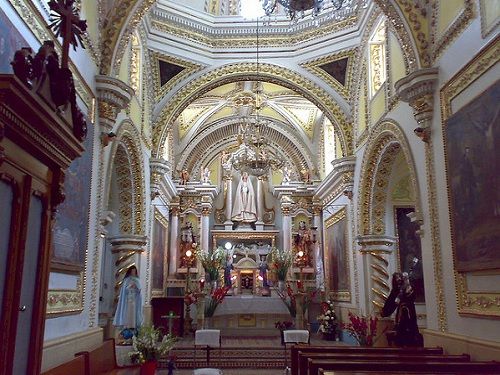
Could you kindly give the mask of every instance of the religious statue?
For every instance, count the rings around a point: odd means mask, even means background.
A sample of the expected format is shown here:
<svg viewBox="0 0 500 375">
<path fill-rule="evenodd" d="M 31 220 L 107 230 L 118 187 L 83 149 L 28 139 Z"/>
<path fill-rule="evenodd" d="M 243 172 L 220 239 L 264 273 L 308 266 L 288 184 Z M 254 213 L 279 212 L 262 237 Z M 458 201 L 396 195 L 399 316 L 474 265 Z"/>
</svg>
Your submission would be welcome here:
<svg viewBox="0 0 500 375">
<path fill-rule="evenodd" d="M 190 176 L 189 172 L 185 169 L 183 169 L 180 173 L 180 184 L 182 185 L 186 185 L 190 178 Z"/>
<path fill-rule="evenodd" d="M 252 184 L 250 180 L 247 172 L 243 172 L 239 183 L 236 192 L 235 201 L 232 212 L 232 220 L 236 222 L 250 223 L 254 223 L 257 219 L 257 212 L 256 205 L 255 196 Z"/>
<path fill-rule="evenodd" d="M 228 256 L 226 262 L 224 269 L 224 286 L 227 287 L 231 288 L 232 286 L 231 272 L 234 268 L 231 256 Z"/>
<path fill-rule="evenodd" d="M 128 269 L 123 280 L 118 299 L 118 302 L 113 322 L 114 326 L 136 330 L 141 326 L 143 322 L 141 288 L 139 279 L 137 269 L 133 264 Z"/>
<path fill-rule="evenodd" d="M 302 178 L 303 182 L 307 184 L 309 184 L 312 182 L 311 179 L 311 170 L 306 168 L 304 168 L 300 171 Z"/>
<path fill-rule="evenodd" d="M 282 171 L 283 173 L 282 185 L 288 185 L 290 181 L 291 177 L 291 171 L 288 165 L 289 164 L 285 164 Z"/>
<path fill-rule="evenodd" d="M 209 168 L 207 167 L 203 168 L 202 166 L 201 173 L 201 180 L 202 184 L 210 184 L 210 176 L 211 172 Z"/>
<path fill-rule="evenodd" d="M 299 222 L 299 226 L 296 234 L 294 238 L 295 247 L 297 255 L 301 250 L 303 254 L 302 258 L 302 262 L 306 265 L 310 265 L 310 247 L 312 243 L 312 234 L 311 229 L 307 228 L 306 222 L 302 220 Z"/>
<path fill-rule="evenodd" d="M 181 228 L 181 234 L 180 253 L 182 254 L 181 261 L 181 268 L 187 267 L 188 257 L 186 257 L 186 251 L 191 250 L 193 254 L 189 258 L 191 263 L 191 259 L 194 259 L 194 251 L 197 245 L 196 241 L 196 237 L 193 231 L 193 227 L 191 222 L 187 221 L 186 225 Z"/>
<path fill-rule="evenodd" d="M 395 272 L 392 276 L 392 289 L 382 309 L 381 314 L 384 317 L 390 316 L 396 309 L 394 332 L 391 338 L 388 334 L 388 340 L 394 340 L 395 344 L 402 347 L 410 346 L 423 347 L 423 338 L 419 331 L 417 324 L 417 319 L 415 307 L 415 292 L 411 284 L 407 273 Z"/>
<path fill-rule="evenodd" d="M 267 263 L 265 259 L 265 257 L 263 257 L 259 265 L 259 276 L 261 276 L 263 280 L 263 287 L 265 288 L 269 287 L 267 276 L 267 271 L 269 268 Z"/>
</svg>

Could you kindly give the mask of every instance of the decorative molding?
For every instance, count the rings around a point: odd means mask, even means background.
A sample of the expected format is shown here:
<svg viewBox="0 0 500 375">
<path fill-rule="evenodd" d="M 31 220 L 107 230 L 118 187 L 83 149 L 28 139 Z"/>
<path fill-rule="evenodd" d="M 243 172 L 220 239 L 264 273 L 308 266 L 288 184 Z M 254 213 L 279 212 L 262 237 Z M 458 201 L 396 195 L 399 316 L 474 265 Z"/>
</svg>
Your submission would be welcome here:
<svg viewBox="0 0 500 375">
<path fill-rule="evenodd" d="M 351 199 L 352 198 L 354 183 L 354 174 L 356 162 L 356 156 L 349 156 L 347 157 L 337 159 L 332 162 L 333 168 L 332 172 L 320 183 L 316 189 L 314 199 L 320 202 L 324 206 L 331 202 L 341 194 L 343 193 Z"/>
<path fill-rule="evenodd" d="M 452 100 L 474 83 L 480 77 L 487 72 L 500 61 L 500 36 L 494 39 L 475 56 L 443 86 L 440 92 L 441 114 L 441 119 L 444 138 L 444 128 L 447 120 L 452 114 Z M 455 258 L 455 244 L 453 232 L 451 234 L 451 240 L 453 255 L 453 263 L 456 290 L 455 290 L 458 309 L 458 314 L 466 316 L 500 317 L 500 292 L 493 292 L 475 291 L 469 290 L 466 280 L 466 273 L 456 271 Z M 447 157 L 446 144 L 443 137 L 445 160 Z M 451 210 L 449 210 L 448 220 L 451 228 Z M 450 197 L 449 184 L 447 182 L 448 192 L 448 208 Z"/>
<path fill-rule="evenodd" d="M 47 310 L 46 312 L 47 318 L 53 318 L 66 315 L 78 314 L 83 311 L 83 299 L 85 282 L 84 279 L 84 272 L 82 271 L 77 276 L 75 289 L 49 289 L 47 297 Z"/>
<path fill-rule="evenodd" d="M 120 80 L 112 77 L 100 75 L 96 75 L 96 87 L 98 94 L 98 108 L 100 120 L 99 124 L 103 127 L 103 131 L 108 132 L 113 129 L 117 115 L 122 109 L 127 108 L 134 93 L 134 90 L 129 86 Z"/>
<path fill-rule="evenodd" d="M 486 24 L 486 20 L 487 16 L 486 17 L 487 7 L 486 2 L 489 2 L 491 4 L 491 0 L 479 0 L 480 13 L 481 23 L 481 32 L 483 39 L 489 36 L 492 32 L 496 30 L 500 24 L 500 16 L 497 12 L 497 16 L 496 18 L 492 23 L 488 24 Z"/>
</svg>

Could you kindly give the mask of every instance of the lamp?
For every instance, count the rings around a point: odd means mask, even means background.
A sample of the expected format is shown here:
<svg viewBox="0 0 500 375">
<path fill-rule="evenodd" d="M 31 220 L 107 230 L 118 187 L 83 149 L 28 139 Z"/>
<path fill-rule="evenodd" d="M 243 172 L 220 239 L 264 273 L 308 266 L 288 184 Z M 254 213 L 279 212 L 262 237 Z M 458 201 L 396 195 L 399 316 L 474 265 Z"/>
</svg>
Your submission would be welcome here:
<svg viewBox="0 0 500 375">
<path fill-rule="evenodd" d="M 291 20 L 296 20 L 304 17 L 306 11 L 312 10 L 312 16 L 317 17 L 324 7 L 328 8 L 330 4 L 334 10 L 338 10 L 343 7 L 345 3 L 351 4 L 353 0 L 263 0 L 262 6 L 267 16 L 270 16 L 275 10 L 278 4 L 285 8 Z"/>
</svg>

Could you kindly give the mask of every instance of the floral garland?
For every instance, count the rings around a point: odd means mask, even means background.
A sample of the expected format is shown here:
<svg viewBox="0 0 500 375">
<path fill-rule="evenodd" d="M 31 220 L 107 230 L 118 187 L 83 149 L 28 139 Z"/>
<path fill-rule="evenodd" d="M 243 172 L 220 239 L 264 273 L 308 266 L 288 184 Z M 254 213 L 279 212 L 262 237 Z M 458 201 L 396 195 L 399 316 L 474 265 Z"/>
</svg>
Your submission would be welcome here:
<svg viewBox="0 0 500 375">
<path fill-rule="evenodd" d="M 328 300 L 321 303 L 322 314 L 317 317 L 318 321 L 320 324 L 319 328 L 319 332 L 327 334 L 332 334 L 336 332 L 337 326 L 337 318 L 334 309 L 334 305 L 332 301 Z"/>
</svg>

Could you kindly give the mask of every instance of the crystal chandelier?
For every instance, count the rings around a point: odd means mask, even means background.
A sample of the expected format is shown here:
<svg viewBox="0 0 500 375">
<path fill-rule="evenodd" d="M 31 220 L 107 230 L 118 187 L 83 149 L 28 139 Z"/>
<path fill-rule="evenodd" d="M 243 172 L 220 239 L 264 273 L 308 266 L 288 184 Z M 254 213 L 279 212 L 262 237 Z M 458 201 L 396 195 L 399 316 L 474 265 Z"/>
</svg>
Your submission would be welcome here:
<svg viewBox="0 0 500 375">
<path fill-rule="evenodd" d="M 262 0 L 262 6 L 267 16 L 270 16 L 275 10 L 278 4 L 284 7 L 289 16 L 293 20 L 304 17 L 306 11 L 312 10 L 312 16 L 315 17 L 319 15 L 323 8 L 326 8 L 330 6 L 335 10 L 339 10 L 348 0 Z"/>
</svg>

